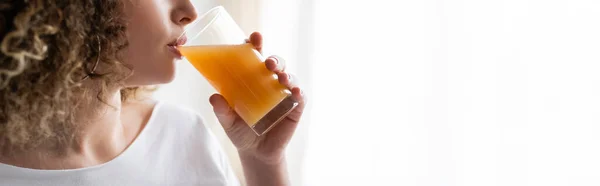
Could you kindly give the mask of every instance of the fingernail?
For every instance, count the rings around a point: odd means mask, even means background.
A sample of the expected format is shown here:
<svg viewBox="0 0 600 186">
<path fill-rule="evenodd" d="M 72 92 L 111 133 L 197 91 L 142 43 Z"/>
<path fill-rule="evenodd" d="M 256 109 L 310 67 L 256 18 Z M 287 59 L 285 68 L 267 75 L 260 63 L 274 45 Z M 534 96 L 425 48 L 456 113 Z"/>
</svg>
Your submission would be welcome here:
<svg viewBox="0 0 600 186">
<path fill-rule="evenodd" d="M 291 74 L 287 74 L 288 78 L 288 80 L 292 80 L 292 78 Z"/>
</svg>

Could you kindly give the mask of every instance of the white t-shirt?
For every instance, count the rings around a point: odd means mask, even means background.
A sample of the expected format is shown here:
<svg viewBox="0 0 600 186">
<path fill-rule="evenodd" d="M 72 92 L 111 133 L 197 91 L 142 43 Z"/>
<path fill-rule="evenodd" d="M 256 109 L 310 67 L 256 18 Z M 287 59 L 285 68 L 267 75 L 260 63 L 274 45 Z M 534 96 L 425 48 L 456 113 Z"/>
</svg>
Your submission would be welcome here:
<svg viewBox="0 0 600 186">
<path fill-rule="evenodd" d="M 96 166 L 78 169 L 64 170 L 39 170 L 23 168 L 4 164 L 0 164 L 0 185 L 15 186 L 85 186 L 116 185 L 131 186 L 170 185 L 185 186 L 189 185 L 232 186 L 240 185 L 238 180 L 232 171 L 228 160 L 217 140 L 205 125 L 199 115 L 190 110 L 183 109 L 168 103 L 159 102 L 155 107 L 151 117 L 145 127 L 135 140 L 124 152 L 114 159 L 106 163 Z"/>
</svg>

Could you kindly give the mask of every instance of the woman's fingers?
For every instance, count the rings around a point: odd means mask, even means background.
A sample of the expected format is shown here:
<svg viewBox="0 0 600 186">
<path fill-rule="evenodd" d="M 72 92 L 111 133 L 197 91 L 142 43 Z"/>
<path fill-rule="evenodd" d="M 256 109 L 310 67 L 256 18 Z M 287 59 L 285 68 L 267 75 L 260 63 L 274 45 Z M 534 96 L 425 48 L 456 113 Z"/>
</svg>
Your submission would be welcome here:
<svg viewBox="0 0 600 186">
<path fill-rule="evenodd" d="M 304 103 L 305 99 L 305 96 L 302 90 L 298 87 L 294 87 L 291 89 L 292 95 L 295 101 L 297 101 L 301 103 Z"/>
<path fill-rule="evenodd" d="M 251 43 L 258 52 L 262 53 L 263 43 L 263 39 L 262 35 L 258 32 L 253 32 L 250 36 L 249 40 L 247 40 L 247 43 Z"/>
<path fill-rule="evenodd" d="M 290 120 L 294 122 L 298 122 L 300 119 L 303 113 L 304 108 L 306 103 L 306 96 L 303 92 L 299 87 L 295 87 L 291 89 L 293 99 L 298 102 L 298 104 L 296 108 L 291 112 L 290 111 L 289 115 L 286 117 Z"/>
<path fill-rule="evenodd" d="M 292 89 L 298 86 L 298 83 L 294 75 L 288 73 L 282 72 L 281 73 L 277 73 L 279 83 L 291 90 Z"/>
<path fill-rule="evenodd" d="M 276 73 L 284 72 L 286 67 L 286 63 L 284 59 L 283 61 L 283 58 L 273 55 L 275 56 L 270 56 L 265 62 L 267 69 Z"/>
</svg>

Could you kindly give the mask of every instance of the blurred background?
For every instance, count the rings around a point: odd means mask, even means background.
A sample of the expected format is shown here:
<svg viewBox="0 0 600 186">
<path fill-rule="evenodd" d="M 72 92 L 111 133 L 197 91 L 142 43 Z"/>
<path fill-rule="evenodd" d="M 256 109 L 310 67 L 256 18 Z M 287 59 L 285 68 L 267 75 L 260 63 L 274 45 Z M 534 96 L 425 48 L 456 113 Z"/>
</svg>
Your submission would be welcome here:
<svg viewBox="0 0 600 186">
<path fill-rule="evenodd" d="M 600 1 L 594 0 L 416 0 L 404 1 L 382 0 L 359 1 L 345 0 L 193 0 L 200 14 L 217 5 L 223 5 L 248 35 L 257 30 L 265 35 L 265 55 L 278 54 L 288 61 L 288 70 L 297 76 L 308 97 L 309 103 L 305 116 L 287 151 L 290 175 L 294 186 L 357 185 L 473 186 L 490 185 L 600 185 Z M 154 95 L 159 99 L 177 103 L 196 110 L 205 117 L 206 123 L 220 139 L 238 175 L 243 178 L 236 152 L 215 119 L 207 97 L 215 92 L 189 63 L 178 63 L 179 72 L 174 82 L 164 86 Z"/>
</svg>

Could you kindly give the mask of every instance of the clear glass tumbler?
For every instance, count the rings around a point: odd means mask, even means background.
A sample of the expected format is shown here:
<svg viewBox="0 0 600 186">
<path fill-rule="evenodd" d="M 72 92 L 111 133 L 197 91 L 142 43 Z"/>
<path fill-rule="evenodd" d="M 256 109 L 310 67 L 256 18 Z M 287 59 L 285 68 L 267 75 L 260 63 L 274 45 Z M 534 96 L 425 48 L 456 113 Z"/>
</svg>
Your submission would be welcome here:
<svg viewBox="0 0 600 186">
<path fill-rule="evenodd" d="M 185 33 L 180 37 L 187 37 L 187 42 L 178 48 L 181 53 L 226 100 L 229 104 L 258 136 L 265 134 L 292 111 L 298 104 L 291 96 L 291 92 L 284 86 L 279 83 L 275 74 L 267 69 L 264 63 L 265 58 L 260 53 L 254 49 L 253 45 L 246 42 L 247 37 L 232 18 L 221 5 L 210 10 L 185 28 Z"/>
</svg>

